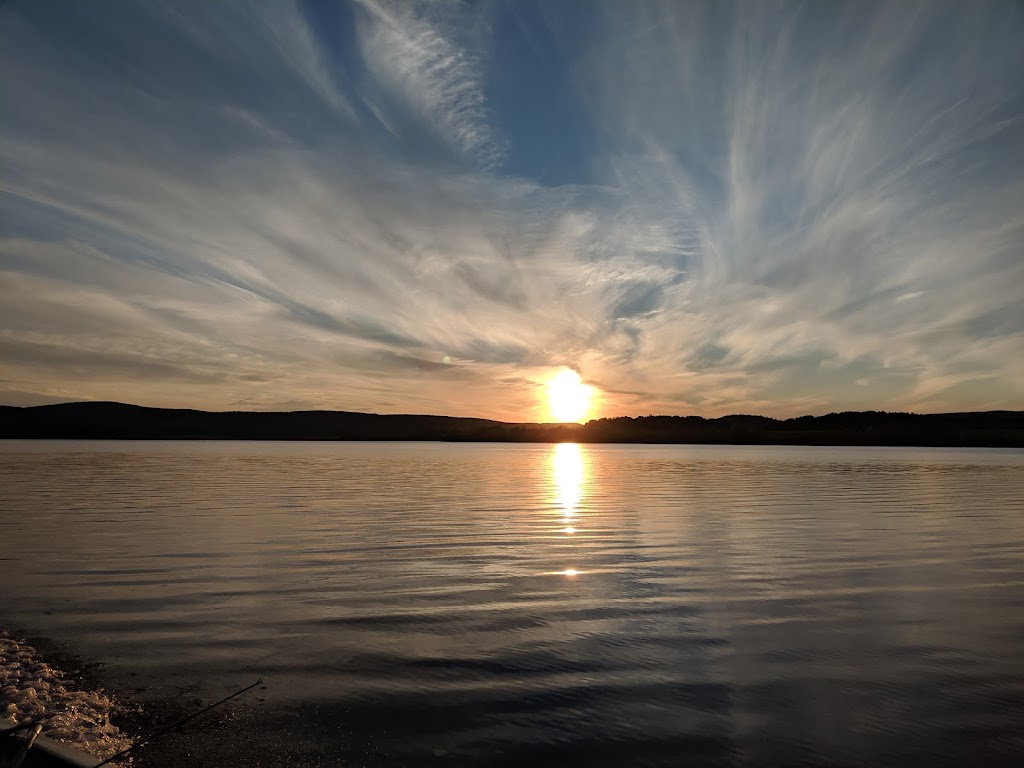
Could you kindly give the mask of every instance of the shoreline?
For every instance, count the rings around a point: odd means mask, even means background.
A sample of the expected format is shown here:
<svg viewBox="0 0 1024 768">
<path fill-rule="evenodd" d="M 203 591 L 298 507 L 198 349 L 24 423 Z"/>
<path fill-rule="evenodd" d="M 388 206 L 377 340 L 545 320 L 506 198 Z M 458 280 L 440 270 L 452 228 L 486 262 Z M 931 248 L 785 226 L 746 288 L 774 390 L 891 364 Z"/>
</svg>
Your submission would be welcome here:
<svg viewBox="0 0 1024 768">
<path fill-rule="evenodd" d="M 177 687 L 176 695 L 132 684 L 135 673 L 129 671 L 126 676 L 111 672 L 103 661 L 83 656 L 59 639 L 35 634 L 21 626 L 0 623 L 0 717 L 19 722 L 43 720 L 44 724 L 42 735 L 98 760 L 105 758 L 202 708 L 211 702 L 209 696 L 200 695 L 201 683 Z M 181 764 L 181 756 L 165 748 L 166 742 L 202 736 L 219 730 L 236 716 L 232 707 L 223 707 L 199 718 L 177 732 L 177 738 L 156 741 L 114 764 L 139 768 L 173 768 Z M 28 687 L 43 689 L 44 695 L 24 693 Z"/>
<path fill-rule="evenodd" d="M 133 709 L 99 680 L 99 664 L 57 649 L 57 645 L 42 638 L 30 638 L 19 632 L 0 627 L 0 716 L 17 724 L 39 722 L 43 725 L 43 736 L 98 759 L 104 759 L 130 746 L 134 740 L 130 734 L 126 717 Z M 40 646 L 48 647 L 48 651 L 40 650 Z"/>
</svg>

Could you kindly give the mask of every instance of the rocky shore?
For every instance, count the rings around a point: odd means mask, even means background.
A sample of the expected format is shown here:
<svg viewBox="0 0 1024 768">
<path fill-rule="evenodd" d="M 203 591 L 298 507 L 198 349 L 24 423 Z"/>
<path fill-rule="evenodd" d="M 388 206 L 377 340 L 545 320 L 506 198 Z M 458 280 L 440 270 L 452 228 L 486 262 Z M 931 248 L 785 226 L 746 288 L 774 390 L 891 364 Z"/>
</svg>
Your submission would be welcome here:
<svg viewBox="0 0 1024 768">
<path fill-rule="evenodd" d="M 41 722 L 45 735 L 100 758 L 105 758 L 129 746 L 132 740 L 111 722 L 111 715 L 123 709 L 117 699 L 103 690 L 84 690 L 63 671 L 45 662 L 37 650 L 26 642 L 0 628 L 0 717 L 17 723 Z"/>
</svg>

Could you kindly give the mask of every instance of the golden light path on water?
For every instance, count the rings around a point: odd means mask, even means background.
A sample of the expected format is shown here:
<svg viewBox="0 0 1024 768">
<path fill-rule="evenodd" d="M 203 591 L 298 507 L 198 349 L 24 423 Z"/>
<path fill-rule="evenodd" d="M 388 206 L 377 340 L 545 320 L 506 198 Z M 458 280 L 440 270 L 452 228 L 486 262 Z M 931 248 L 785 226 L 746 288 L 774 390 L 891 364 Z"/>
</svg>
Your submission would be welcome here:
<svg viewBox="0 0 1024 768">
<path fill-rule="evenodd" d="M 582 495 L 586 476 L 586 465 L 581 447 L 574 443 L 559 443 L 554 446 L 551 456 L 552 474 L 555 506 L 559 508 L 563 526 L 561 532 L 570 537 L 577 532 L 573 524 Z M 572 578 L 586 572 L 573 567 L 568 567 L 554 574 Z"/>
</svg>

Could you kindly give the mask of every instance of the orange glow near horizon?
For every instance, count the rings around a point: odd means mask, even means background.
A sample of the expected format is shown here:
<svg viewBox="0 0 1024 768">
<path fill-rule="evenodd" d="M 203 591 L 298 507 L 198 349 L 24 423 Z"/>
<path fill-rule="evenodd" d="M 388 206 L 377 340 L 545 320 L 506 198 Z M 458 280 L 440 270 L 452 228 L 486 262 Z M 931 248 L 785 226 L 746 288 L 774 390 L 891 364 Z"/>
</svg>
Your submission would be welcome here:
<svg viewBox="0 0 1024 768">
<path fill-rule="evenodd" d="M 567 368 L 560 371 L 547 382 L 548 409 L 551 417 L 555 422 L 582 422 L 589 414 L 594 393 L 593 387 L 583 384 L 579 375 L 576 371 Z"/>
</svg>

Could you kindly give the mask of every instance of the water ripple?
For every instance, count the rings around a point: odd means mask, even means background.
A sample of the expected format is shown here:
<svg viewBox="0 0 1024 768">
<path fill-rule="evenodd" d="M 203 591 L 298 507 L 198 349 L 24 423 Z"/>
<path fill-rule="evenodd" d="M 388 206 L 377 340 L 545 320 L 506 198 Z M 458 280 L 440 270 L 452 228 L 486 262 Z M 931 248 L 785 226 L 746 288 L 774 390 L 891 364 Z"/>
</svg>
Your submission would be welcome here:
<svg viewBox="0 0 1024 768">
<path fill-rule="evenodd" d="M 271 683 L 264 702 L 239 711 L 234 737 L 187 747 L 208 764 L 282 764 L 299 733 L 308 765 L 566 765 L 615 766 L 734 765 L 1023 764 L 1024 744 L 1018 731 L 1024 691 L 1024 452 L 984 450 L 749 447 L 238 443 L 8 443 L 0 444 L 0 618 L 30 632 L 52 634 L 158 695 L 174 695 L 183 681 L 202 681 L 211 695 L 261 674 Z"/>
</svg>

